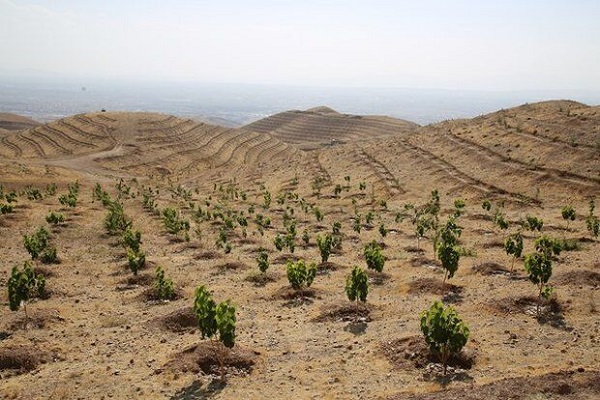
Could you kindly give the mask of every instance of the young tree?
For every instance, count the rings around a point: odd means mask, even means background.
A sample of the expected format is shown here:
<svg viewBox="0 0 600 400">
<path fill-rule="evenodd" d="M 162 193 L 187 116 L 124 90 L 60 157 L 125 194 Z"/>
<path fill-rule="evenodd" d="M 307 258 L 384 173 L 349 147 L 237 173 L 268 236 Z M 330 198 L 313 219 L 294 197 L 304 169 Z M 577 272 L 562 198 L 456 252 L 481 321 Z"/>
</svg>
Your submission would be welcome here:
<svg viewBox="0 0 600 400">
<path fill-rule="evenodd" d="M 257 261 L 258 267 L 261 273 L 265 274 L 269 267 L 268 253 L 267 253 L 265 249 L 261 247 L 258 252 Z"/>
<path fill-rule="evenodd" d="M 108 211 L 104 221 L 104 225 L 109 235 L 114 236 L 122 235 L 127 230 L 131 228 L 132 224 L 132 220 L 124 213 L 123 204 L 117 201 L 111 201 L 107 206 Z"/>
<path fill-rule="evenodd" d="M 193 308 L 197 318 L 200 332 L 203 339 L 207 338 L 216 341 L 218 336 L 218 341 L 225 348 L 233 348 L 235 344 L 236 334 L 236 308 L 229 300 L 216 304 L 206 287 L 203 285 L 196 288 L 194 306 Z M 220 378 L 223 383 L 225 380 L 224 349 L 219 347 L 216 352 L 220 369 Z"/>
<path fill-rule="evenodd" d="M 363 269 L 358 266 L 355 266 L 352 271 L 350 275 L 347 276 L 346 280 L 345 291 L 348 298 L 351 302 L 355 302 L 358 311 L 359 301 L 364 303 L 366 301 L 368 293 L 368 277 L 366 273 Z"/>
<path fill-rule="evenodd" d="M 567 225 L 566 229 L 568 232 L 569 228 L 569 225 L 570 221 L 574 221 L 576 218 L 576 214 L 575 210 L 572 205 L 567 205 L 562 208 L 561 212 L 562 218 L 566 221 Z"/>
<path fill-rule="evenodd" d="M 590 199 L 589 206 L 589 212 L 586 218 L 586 225 L 588 230 L 593 238 L 597 238 L 600 233 L 600 219 L 594 215 L 595 205 L 595 201 Z"/>
<path fill-rule="evenodd" d="M 49 233 L 45 227 L 40 227 L 36 232 L 31 235 L 24 235 L 23 238 L 24 242 L 24 246 L 30 255 L 32 260 L 36 260 L 48 246 L 50 237 Z"/>
<path fill-rule="evenodd" d="M 163 300 L 172 300 L 175 296 L 174 285 L 172 280 L 168 278 L 165 278 L 165 272 L 159 265 L 156 269 L 156 276 L 154 284 L 154 288 L 156 292 L 158 299 Z"/>
<path fill-rule="evenodd" d="M 364 247 L 363 254 L 367 263 L 367 267 L 381 273 L 383 269 L 385 262 L 385 258 L 381 252 L 381 248 L 376 241 L 373 241 Z"/>
<path fill-rule="evenodd" d="M 450 216 L 445 225 L 438 230 L 434 239 L 434 249 L 439 260 L 440 260 L 445 271 L 443 282 L 453 277 L 458 268 L 460 259 L 461 249 L 458 244 L 458 241 L 462 231 L 461 229 L 457 224 L 454 216 Z"/>
<path fill-rule="evenodd" d="M 490 201 L 486 199 L 482 203 L 482 207 L 485 211 L 490 212 L 492 205 Z"/>
<path fill-rule="evenodd" d="M 291 286 L 294 290 L 299 291 L 306 287 L 310 287 L 312 284 L 317 272 L 316 263 L 311 263 L 307 266 L 304 260 L 298 260 L 297 262 L 289 261 L 287 263 L 286 271 L 288 280 Z"/>
<path fill-rule="evenodd" d="M 316 238 L 321 257 L 321 262 L 324 263 L 328 261 L 329 257 L 334 246 L 335 242 L 334 236 L 328 233 L 323 237 L 318 234 Z"/>
<path fill-rule="evenodd" d="M 536 309 L 536 313 L 539 315 L 540 311 L 540 307 L 542 299 L 548 299 L 553 290 L 551 286 L 547 284 L 552 274 L 552 262 L 550 257 L 546 252 L 537 251 L 537 252 L 529 254 L 525 256 L 525 269 L 528 274 L 529 280 L 538 287 L 538 301 Z"/>
<path fill-rule="evenodd" d="M 53 225 L 56 226 L 61 225 L 65 220 L 64 215 L 60 213 L 56 213 L 52 210 L 45 218 L 48 223 Z"/>
<path fill-rule="evenodd" d="M 23 270 L 21 270 L 16 266 L 13 267 L 8 283 L 8 290 L 9 306 L 12 311 L 17 311 L 23 304 L 26 318 L 27 321 L 28 317 L 26 303 L 31 298 L 43 296 L 45 292 L 45 281 L 44 277 L 40 275 L 36 275 L 32 268 L 31 263 L 27 262 L 24 265 Z"/>
<path fill-rule="evenodd" d="M 504 241 L 504 245 L 505 251 L 508 256 L 512 255 L 511 267 L 510 271 L 512 272 L 514 268 L 514 263 L 515 259 L 521 257 L 523 249 L 523 238 L 520 231 L 516 233 L 511 235 Z"/>
<path fill-rule="evenodd" d="M 140 248 L 141 240 L 141 232 L 136 230 L 137 231 L 132 231 L 131 229 L 127 229 L 124 233 L 122 239 L 123 245 L 129 248 L 135 252 L 139 252 Z"/>
<path fill-rule="evenodd" d="M 537 230 L 539 233 L 542 229 L 544 224 L 543 220 L 534 216 L 527 215 L 525 223 L 524 222 L 524 227 L 533 232 Z"/>
<path fill-rule="evenodd" d="M 453 354 L 459 353 L 467 342 L 469 337 L 469 329 L 462 321 L 458 314 L 453 307 L 449 306 L 445 308 L 441 302 L 435 301 L 428 310 L 424 310 L 421 314 L 420 321 L 421 330 L 432 353 L 438 356 L 443 365 L 444 376 L 447 372 L 447 365 L 448 361 Z"/>
<path fill-rule="evenodd" d="M 190 225 L 189 221 L 181 218 L 179 214 L 175 209 L 171 208 L 165 208 L 162 213 L 163 215 L 163 223 L 168 233 L 172 234 L 177 235 L 183 231 L 185 235 L 186 240 L 189 240 L 189 233 Z"/>
<path fill-rule="evenodd" d="M 145 253 L 142 251 L 135 251 L 128 249 L 127 251 L 128 265 L 133 274 L 137 275 L 139 270 L 145 266 Z"/>
</svg>

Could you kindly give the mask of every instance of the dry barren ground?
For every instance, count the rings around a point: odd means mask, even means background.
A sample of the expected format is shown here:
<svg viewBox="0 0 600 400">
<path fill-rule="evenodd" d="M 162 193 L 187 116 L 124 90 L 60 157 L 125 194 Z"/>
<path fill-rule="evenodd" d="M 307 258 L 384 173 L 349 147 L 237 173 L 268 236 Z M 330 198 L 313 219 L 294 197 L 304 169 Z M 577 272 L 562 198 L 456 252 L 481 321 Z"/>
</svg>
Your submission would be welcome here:
<svg viewBox="0 0 600 400">
<path fill-rule="evenodd" d="M 30 129 L 2 134 L 0 145 L 0 179 L 5 192 L 20 192 L 12 212 L 0 216 L 0 305 L 0 397 L 10 399 L 252 398 L 593 399 L 600 397 L 600 245 L 587 231 L 585 221 L 589 200 L 600 193 L 599 130 L 600 110 L 571 102 L 553 102 L 525 106 L 466 121 L 450 121 L 426 127 L 384 121 L 397 130 L 386 137 L 379 116 L 369 138 L 369 118 L 351 118 L 320 107 L 294 119 L 293 129 L 274 119 L 235 130 L 157 114 L 105 113 L 79 115 Z M 542 234 L 578 243 L 575 250 L 562 252 L 553 262 L 554 297 L 538 319 L 535 314 L 536 288 L 527 279 L 521 258 L 516 260 L 514 273 L 502 243 L 508 233 L 516 232 L 527 214 L 544 219 Z M 454 199 L 464 199 L 467 207 L 459 220 L 464 251 L 457 274 L 443 287 L 443 270 L 432 249 L 432 231 L 417 244 L 410 218 L 397 218 L 407 203 L 424 204 L 434 189 L 440 190 L 442 223 L 453 211 Z M 237 343 L 229 357 L 226 385 L 216 379 L 214 344 L 201 340 L 192 309 L 194 289 L 204 283 L 218 301 L 229 299 L 237 306 Z M 471 330 L 470 339 L 445 378 L 428 352 L 419 329 L 419 314 L 438 298 L 455 307 Z M 45 265 L 35 261 L 36 271 L 46 277 L 48 296 L 27 303 L 27 313 L 9 311 L 6 287 L 12 267 L 30 259 L 22 238 L 42 226 L 47 226 L 61 263 Z M 91 195 L 96 183 L 121 202 L 135 229 L 142 232 L 142 248 L 146 253 L 146 266 L 135 278 L 128 269 L 126 254 L 118 236 L 110 236 L 103 225 L 108 210 Z M 342 244 L 320 268 L 311 289 L 297 297 L 289 287 L 285 270 L 286 260 L 321 261 L 315 237 L 332 231 L 333 222 L 341 222 Z M 382 244 L 386 261 L 383 274 L 370 273 L 368 302 L 357 311 L 344 296 L 344 281 L 354 265 L 366 267 L 362 248 L 374 239 Z M 189 240 L 167 233 L 161 216 L 143 206 L 143 194 L 151 186 L 158 211 L 172 206 L 190 223 Z M 177 288 L 178 299 L 164 303 L 151 299 L 155 267 L 161 266 Z M 228 234 L 229 254 L 215 244 L 224 223 L 220 215 L 247 217 L 248 227 L 236 225 Z M 297 234 L 295 251 L 275 249 L 274 237 L 285 234 L 284 219 L 296 221 Z M 481 204 L 486 199 L 501 205 L 510 225 L 508 231 L 499 230 Z M 74 208 L 60 205 L 58 199 L 76 179 L 81 184 L 77 204 Z M 271 266 L 266 277 L 259 276 L 256 259 L 260 246 L 267 249 Z M 567 230 L 560 208 L 572 203 L 578 214 Z M 67 221 L 53 228 L 44 220 L 50 211 L 63 213 Z M 533 241 L 541 233 L 524 230 L 525 253 L 533 252 Z M 272 220 L 262 236 L 255 220 L 258 213 Z M 43 199 L 27 199 L 26 187 L 40 188 Z M 325 142 L 314 138 L 315 117 L 324 130 Z M 355 214 L 361 214 L 361 233 L 353 230 Z M 45 194 L 47 185 L 57 183 L 56 195 Z M 325 216 L 321 222 L 315 217 L 315 207 Z M 378 230 L 382 224 L 389 231 L 384 238 Z M 310 240 L 306 246 L 301 238 L 305 229 Z M 265 193 L 272 195 L 269 207 L 265 207 Z M 344 128 L 353 134 L 344 139 Z"/>
</svg>

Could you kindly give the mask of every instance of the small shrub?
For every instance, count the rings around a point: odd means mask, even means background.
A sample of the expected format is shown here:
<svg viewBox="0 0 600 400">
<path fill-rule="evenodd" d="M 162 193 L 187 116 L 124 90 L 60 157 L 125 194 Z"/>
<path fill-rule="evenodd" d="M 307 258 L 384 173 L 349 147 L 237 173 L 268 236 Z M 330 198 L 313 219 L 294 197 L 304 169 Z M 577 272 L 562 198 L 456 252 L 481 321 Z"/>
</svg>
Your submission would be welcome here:
<svg viewBox="0 0 600 400">
<path fill-rule="evenodd" d="M 172 234 L 177 235 L 183 231 L 187 234 L 190 228 L 190 222 L 181 218 L 176 210 L 172 208 L 165 208 L 162 213 L 163 217 L 163 223 L 168 233 Z"/>
<path fill-rule="evenodd" d="M 300 290 L 306 287 L 310 287 L 312 284 L 317 272 L 316 263 L 311 263 L 307 266 L 303 260 L 298 260 L 297 262 L 289 261 L 287 263 L 286 271 L 288 280 L 291 286 L 295 290 Z"/>
<path fill-rule="evenodd" d="M 44 277 L 40 275 L 36 275 L 32 268 L 31 263 L 26 262 L 22 270 L 21 270 L 16 266 L 13 267 L 8 283 L 8 290 L 9 306 L 12 311 L 18 311 L 22 304 L 27 318 L 26 302 L 30 299 L 36 297 L 42 297 L 45 293 L 45 281 Z"/>
<path fill-rule="evenodd" d="M 488 200 L 484 200 L 482 203 L 482 209 L 488 212 L 491 210 L 492 206 L 491 202 Z"/>
<path fill-rule="evenodd" d="M 319 234 L 316 238 L 321 257 L 321 262 L 323 263 L 327 262 L 330 256 L 333 246 L 334 248 L 335 241 L 334 236 L 328 233 L 322 238 Z"/>
<path fill-rule="evenodd" d="M 374 241 L 370 242 L 372 243 L 367 244 L 364 248 L 363 254 L 367 263 L 367 267 L 381 273 L 383 269 L 385 263 L 385 259 L 382 253 L 381 254 L 381 249 L 378 243 Z"/>
<path fill-rule="evenodd" d="M 538 287 L 538 303 L 536 309 L 537 314 L 539 315 L 541 302 L 544 298 L 548 299 L 554 289 L 547 283 L 552 275 L 552 262 L 550 258 L 546 253 L 538 251 L 534 253 L 530 254 L 525 257 L 525 264 L 524 266 L 530 281 Z"/>
<path fill-rule="evenodd" d="M 355 266 L 352 271 L 350 275 L 347 276 L 346 281 L 345 291 L 348 298 L 351 302 L 356 302 L 357 306 L 359 301 L 364 303 L 366 301 L 368 293 L 368 277 L 366 273 L 363 269 L 358 266 Z"/>
<path fill-rule="evenodd" d="M 141 232 L 136 230 L 137 231 L 132 231 L 131 229 L 127 229 L 124 233 L 122 238 L 123 246 L 130 248 L 134 252 L 139 252 L 140 248 L 141 240 Z"/>
<path fill-rule="evenodd" d="M 48 247 L 41 253 L 40 257 L 40 261 L 44 264 L 53 264 L 58 263 L 57 250 L 55 247 Z"/>
<path fill-rule="evenodd" d="M 6 204 L 0 203 L 0 214 L 5 215 L 3 214 L 8 214 L 13 212 L 13 206 L 9 204 Z"/>
<path fill-rule="evenodd" d="M 438 230 L 434 239 L 434 248 L 436 252 L 436 255 L 441 262 L 445 271 L 444 278 L 444 284 L 447 278 L 448 279 L 452 278 L 456 272 L 459 266 L 459 262 L 462 250 L 458 245 L 458 241 L 462 231 L 460 227 L 457 224 L 454 216 L 450 216 L 447 222 Z"/>
<path fill-rule="evenodd" d="M 24 246 L 28 252 L 31 256 L 32 260 L 36 260 L 45 249 L 47 248 L 50 237 L 49 233 L 45 227 L 40 227 L 34 234 L 30 235 L 23 235 L 24 242 Z"/>
<path fill-rule="evenodd" d="M 524 224 L 525 228 L 532 231 L 532 232 L 537 230 L 538 232 L 542 230 L 544 224 L 543 220 L 534 216 L 526 215 L 526 220 Z"/>
<path fill-rule="evenodd" d="M 128 261 L 128 265 L 131 271 L 135 275 L 137 275 L 139 270 L 145 266 L 145 253 L 142 251 L 138 251 L 136 252 L 128 248 L 127 255 Z"/>
<path fill-rule="evenodd" d="M 569 225 L 570 221 L 574 221 L 576 218 L 576 214 L 575 210 L 572 205 L 567 205 L 562 208 L 561 213 L 562 218 L 567 222 L 567 225 L 566 230 L 569 230 Z"/>
<path fill-rule="evenodd" d="M 517 232 L 507 238 L 504 242 L 504 248 L 507 255 L 512 255 L 511 272 L 513 271 L 514 267 L 514 263 L 515 259 L 521 257 L 523 249 L 523 238 L 520 232 Z"/>
<path fill-rule="evenodd" d="M 310 239 L 310 237 L 307 229 L 304 229 L 302 236 L 302 240 L 303 242 L 305 247 L 309 245 Z"/>
<path fill-rule="evenodd" d="M 589 206 L 589 212 L 586 218 L 586 225 L 588 230 L 593 238 L 597 238 L 600 233 L 600 219 L 594 215 L 595 207 L 595 201 L 590 199 Z"/>
<path fill-rule="evenodd" d="M 435 301 L 428 310 L 424 310 L 421 314 L 420 321 L 421 330 L 430 349 L 433 354 L 438 356 L 443 365 L 445 376 L 447 372 L 447 363 L 451 356 L 460 352 L 469 339 L 469 329 L 462 321 L 455 309 L 449 306 L 445 308 L 441 302 Z"/>
<path fill-rule="evenodd" d="M 132 224 L 131 220 L 124 212 L 123 205 L 117 201 L 111 201 L 107 207 L 108 209 L 107 214 L 105 217 L 104 226 L 108 234 L 112 236 L 123 235 L 127 230 L 131 228 Z"/>
<path fill-rule="evenodd" d="M 213 339 L 218 333 L 218 339 L 225 347 L 230 348 L 234 347 L 236 336 L 236 308 L 229 300 L 216 304 L 211 295 L 204 285 L 196 287 L 194 304 L 193 308 L 197 318 L 200 332 L 203 339 Z M 221 381 L 225 379 L 224 352 L 217 350 L 217 356 L 219 360 Z"/>
<path fill-rule="evenodd" d="M 387 236 L 387 235 L 389 231 L 385 226 L 383 222 L 382 222 L 379 227 L 379 232 L 383 239 L 384 238 Z"/>
<path fill-rule="evenodd" d="M 156 292 L 158 299 L 163 300 L 172 300 L 175 296 L 174 285 L 172 280 L 168 278 L 165 278 L 165 272 L 159 265 L 156 269 L 156 276 L 154 284 L 154 288 Z"/>
<path fill-rule="evenodd" d="M 51 211 L 45 218 L 48 223 L 57 226 L 63 223 L 64 223 L 65 219 L 63 214 L 59 213 L 55 213 L 54 211 Z"/>
<path fill-rule="evenodd" d="M 273 242 L 275 246 L 278 251 L 282 251 L 284 249 L 285 245 L 285 240 L 283 235 L 277 234 L 274 239 L 274 242 Z"/>
<path fill-rule="evenodd" d="M 265 249 L 261 248 L 260 248 L 258 253 L 257 260 L 258 267 L 261 273 L 265 274 L 270 265 L 269 266 L 268 254 Z"/>
<path fill-rule="evenodd" d="M 318 207 L 314 207 L 313 210 L 313 212 L 317 221 L 318 222 L 322 222 L 324 218 L 324 214 L 323 213 Z"/>
</svg>

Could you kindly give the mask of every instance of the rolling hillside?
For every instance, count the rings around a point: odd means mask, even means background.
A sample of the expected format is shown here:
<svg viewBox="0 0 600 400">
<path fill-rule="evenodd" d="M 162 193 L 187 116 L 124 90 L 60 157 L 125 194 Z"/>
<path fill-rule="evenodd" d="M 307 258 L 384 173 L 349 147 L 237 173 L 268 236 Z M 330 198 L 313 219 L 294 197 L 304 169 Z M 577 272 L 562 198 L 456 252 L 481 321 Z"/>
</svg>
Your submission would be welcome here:
<svg viewBox="0 0 600 400">
<path fill-rule="evenodd" d="M 185 174 L 190 175 L 207 170 L 245 165 L 251 166 L 283 159 L 288 160 L 300 151 L 274 138 L 268 134 L 201 123 L 168 115 L 145 113 L 91 113 L 65 118 L 27 130 L 4 134 L 0 139 L 0 157 L 7 159 L 29 160 L 33 163 L 53 165 L 90 172 L 101 173 L 100 169 L 130 176 L 158 174 Z"/>
<path fill-rule="evenodd" d="M 0 235 L 3 239 L 0 266 L 0 399 L 132 399 L 282 399 L 542 399 L 585 400 L 600 398 L 599 238 L 593 231 L 589 200 L 600 199 L 600 109 L 573 102 L 555 101 L 520 106 L 473 118 L 421 126 L 392 118 L 343 115 L 325 107 L 281 113 L 238 129 L 163 114 L 118 112 L 81 114 L 19 131 L 0 130 Z M 452 306 L 471 331 L 463 351 L 450 358 L 447 376 L 435 354 L 431 354 L 420 329 L 421 314 L 437 300 Z M 235 306 L 235 345 L 231 350 L 201 336 L 193 302 L 199 286 L 204 284 L 217 303 L 230 299 Z M 35 274 L 45 276 L 45 292 L 27 301 L 27 310 L 11 310 L 7 287 L 14 267 L 32 262 Z M 368 289 L 366 302 L 350 301 L 345 290 L 356 266 L 363 268 Z M 524 268 L 533 255 L 542 256 L 549 287 L 532 284 L 533 270 Z M 289 271 L 297 260 L 304 260 L 314 280 L 294 288 Z M 44 254 L 34 259 L 33 237 L 45 228 Z M 161 298 L 158 266 L 171 281 L 172 295 Z M 521 238 L 522 254 L 507 254 L 505 240 Z M 454 273 L 440 255 L 440 239 L 450 246 Z M 258 254 L 267 254 L 267 270 L 259 271 Z M 538 229 L 524 221 L 533 216 L 544 222 Z M 573 206 L 573 218 L 565 221 L 562 209 Z M 218 381 L 220 365 L 225 367 L 226 384 Z M 539 295 L 551 287 L 549 298 Z"/>
<path fill-rule="evenodd" d="M 31 128 L 41 124 L 40 123 L 32 119 L 22 116 L 10 113 L 4 113 L 0 112 L 0 133 L 2 133 L 2 130 L 18 130 Z"/>
<path fill-rule="evenodd" d="M 367 140 L 384 137 L 400 135 L 415 131 L 419 126 L 415 123 L 383 116 L 365 116 L 341 114 L 327 107 L 317 107 L 303 111 L 297 110 L 282 112 L 249 124 L 243 128 L 257 132 L 268 133 L 280 140 L 306 150 L 310 150 L 329 145 Z"/>
</svg>

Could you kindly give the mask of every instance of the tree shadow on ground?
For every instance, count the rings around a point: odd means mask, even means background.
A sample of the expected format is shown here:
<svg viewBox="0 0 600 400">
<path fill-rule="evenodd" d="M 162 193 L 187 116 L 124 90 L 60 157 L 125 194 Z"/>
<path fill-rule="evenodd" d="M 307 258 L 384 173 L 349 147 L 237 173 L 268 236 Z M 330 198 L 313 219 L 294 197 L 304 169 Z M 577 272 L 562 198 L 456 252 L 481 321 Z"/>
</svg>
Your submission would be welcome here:
<svg viewBox="0 0 600 400">
<path fill-rule="evenodd" d="M 227 384 L 216 380 L 212 380 L 208 385 L 203 386 L 199 381 L 195 381 L 187 387 L 183 388 L 173 396 L 172 395 L 171 400 L 197 400 L 208 399 L 218 394 L 225 388 L 226 385 Z"/>
</svg>

